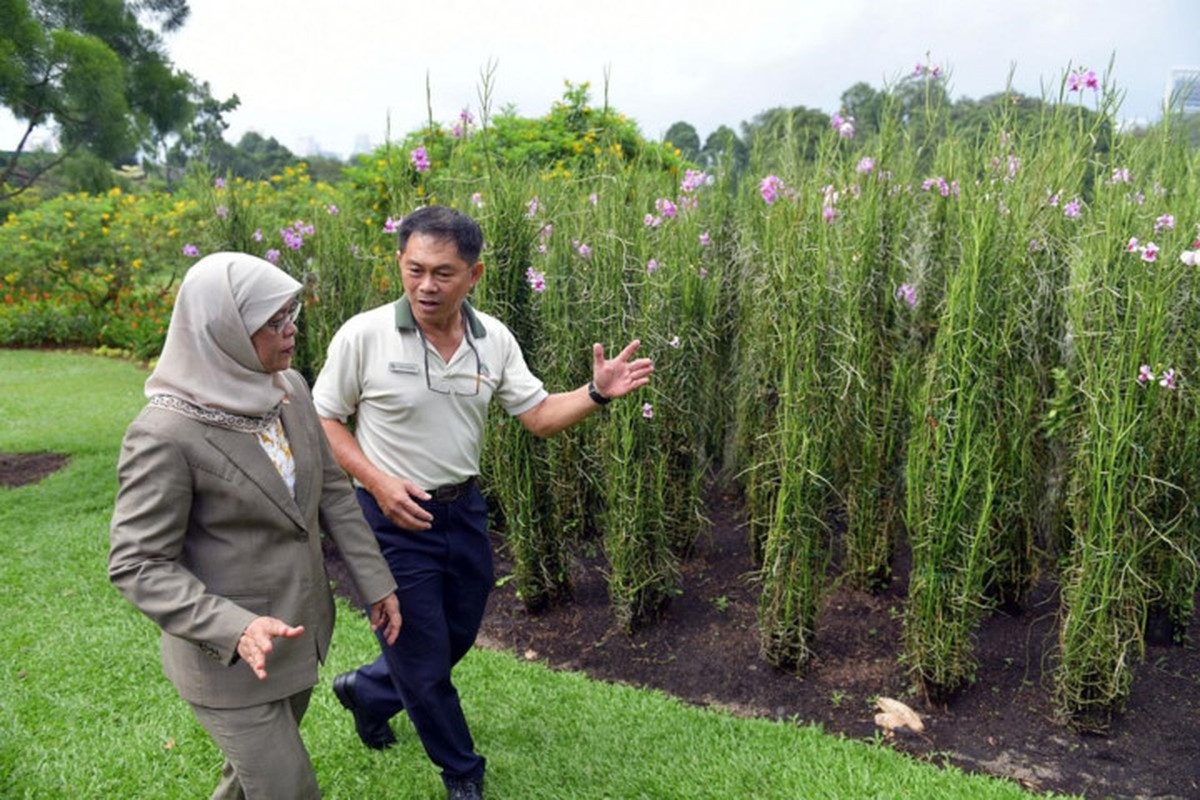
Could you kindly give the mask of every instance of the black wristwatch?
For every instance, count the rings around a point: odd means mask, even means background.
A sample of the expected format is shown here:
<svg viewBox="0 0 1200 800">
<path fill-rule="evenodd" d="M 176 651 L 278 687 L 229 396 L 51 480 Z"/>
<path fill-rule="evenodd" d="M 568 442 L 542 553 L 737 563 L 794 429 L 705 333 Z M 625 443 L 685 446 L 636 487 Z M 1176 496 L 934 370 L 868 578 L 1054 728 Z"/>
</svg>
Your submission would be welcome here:
<svg viewBox="0 0 1200 800">
<path fill-rule="evenodd" d="M 612 398 L 606 397 L 597 390 L 594 381 L 590 381 L 587 388 L 590 399 L 597 404 L 602 406 L 608 404 Z"/>
</svg>

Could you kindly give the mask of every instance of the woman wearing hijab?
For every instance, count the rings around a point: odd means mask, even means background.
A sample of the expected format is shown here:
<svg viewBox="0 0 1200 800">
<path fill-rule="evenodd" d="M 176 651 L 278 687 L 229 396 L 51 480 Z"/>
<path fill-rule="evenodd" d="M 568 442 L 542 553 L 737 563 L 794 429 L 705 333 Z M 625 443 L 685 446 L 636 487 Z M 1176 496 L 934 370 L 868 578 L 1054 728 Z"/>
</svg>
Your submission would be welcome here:
<svg viewBox="0 0 1200 800">
<path fill-rule="evenodd" d="M 401 625 L 393 580 L 345 476 L 330 452 L 302 376 L 289 369 L 295 343 L 299 283 L 263 259 L 237 253 L 217 253 L 199 260 L 181 284 L 160 361 L 144 386 L 148 403 L 126 432 L 118 466 L 119 488 L 111 525 L 109 575 L 119 591 L 162 629 L 161 653 L 164 671 L 225 755 L 223 776 L 212 798 L 308 798 L 321 796 L 299 728 L 332 636 L 334 607 L 321 551 L 321 531 L 332 537 L 343 555 L 361 595 L 370 601 L 370 624 L 392 643 Z"/>
</svg>

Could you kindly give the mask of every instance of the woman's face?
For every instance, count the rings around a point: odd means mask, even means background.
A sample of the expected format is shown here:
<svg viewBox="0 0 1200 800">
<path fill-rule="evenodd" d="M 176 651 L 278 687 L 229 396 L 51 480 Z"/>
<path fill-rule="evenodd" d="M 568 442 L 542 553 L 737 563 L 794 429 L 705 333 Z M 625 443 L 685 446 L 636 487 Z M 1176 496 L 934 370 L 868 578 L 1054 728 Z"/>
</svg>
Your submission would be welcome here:
<svg viewBox="0 0 1200 800">
<path fill-rule="evenodd" d="M 300 301 L 294 298 L 285 304 L 258 330 L 252 335 L 251 340 L 260 361 L 267 372 L 272 373 L 284 370 L 290 367 L 295 348 L 295 337 L 297 330 L 295 322 L 301 307 Z"/>
</svg>

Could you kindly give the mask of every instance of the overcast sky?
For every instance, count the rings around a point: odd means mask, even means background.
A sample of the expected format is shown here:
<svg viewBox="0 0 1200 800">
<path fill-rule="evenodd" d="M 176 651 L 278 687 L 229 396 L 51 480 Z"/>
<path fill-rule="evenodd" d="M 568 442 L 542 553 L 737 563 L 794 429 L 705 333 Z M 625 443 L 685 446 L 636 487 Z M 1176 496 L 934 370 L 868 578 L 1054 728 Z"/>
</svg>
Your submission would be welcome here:
<svg viewBox="0 0 1200 800">
<path fill-rule="evenodd" d="M 323 151 L 345 156 L 383 141 L 389 128 L 396 139 L 427 119 L 426 76 L 435 120 L 449 124 L 465 106 L 478 117 L 480 76 L 490 62 L 496 63 L 493 109 L 512 103 L 523 116 L 542 116 L 563 92 L 565 80 L 591 83 L 594 105 L 602 103 L 607 68 L 609 103 L 636 120 L 645 136 L 658 139 L 675 120 L 691 121 L 703 138 L 721 123 L 733 127 L 770 107 L 802 105 L 832 113 L 844 89 L 861 80 L 877 87 L 906 75 L 927 58 L 951 74 L 951 96 L 976 98 L 1003 89 L 1011 70 L 1016 89 L 1040 97 L 1043 82 L 1056 86 L 1068 64 L 1104 71 L 1114 59 L 1113 81 L 1125 94 L 1122 118 L 1158 119 L 1169 68 L 1200 65 L 1200 2 L 1194 0 L 1010 0 L 1003 2 L 968 0 L 722 0 L 665 3 L 654 0 L 436 0 L 423 3 L 370 0 L 191 0 L 191 16 L 183 30 L 165 38 L 174 65 L 210 82 L 215 96 L 239 95 L 241 107 L 229 116 L 231 141 L 250 129 L 275 138 L 300 155 Z M 14 147 L 20 130 L 10 118 L 0 122 L 0 148 Z"/>
</svg>

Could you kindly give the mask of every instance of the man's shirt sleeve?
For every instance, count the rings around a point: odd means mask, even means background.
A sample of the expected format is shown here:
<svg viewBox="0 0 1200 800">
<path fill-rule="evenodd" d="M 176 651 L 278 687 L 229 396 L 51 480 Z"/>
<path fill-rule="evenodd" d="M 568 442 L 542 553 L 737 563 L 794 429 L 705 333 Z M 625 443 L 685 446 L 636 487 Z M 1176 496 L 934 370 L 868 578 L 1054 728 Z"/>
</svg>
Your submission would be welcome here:
<svg viewBox="0 0 1200 800">
<path fill-rule="evenodd" d="M 530 371 L 517 341 L 508 329 L 504 327 L 501 334 L 504 342 L 504 358 L 500 382 L 497 388 L 496 397 L 506 412 L 513 416 L 520 415 L 541 403 L 548 395 L 541 380 Z"/>
<path fill-rule="evenodd" d="M 362 382 L 360 366 L 362 357 L 362 337 L 355 336 L 347 323 L 335 334 L 329 345 L 326 360 L 313 387 L 313 401 L 318 413 L 322 417 L 336 419 L 344 423 L 356 412 L 362 391 Z"/>
</svg>

